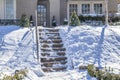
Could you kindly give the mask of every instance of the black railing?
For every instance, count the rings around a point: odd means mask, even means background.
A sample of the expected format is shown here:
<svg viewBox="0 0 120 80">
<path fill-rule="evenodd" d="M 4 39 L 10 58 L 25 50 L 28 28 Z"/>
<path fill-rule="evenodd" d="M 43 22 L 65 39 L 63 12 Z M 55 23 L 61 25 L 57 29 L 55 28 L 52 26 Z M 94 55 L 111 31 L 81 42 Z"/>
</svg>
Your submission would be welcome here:
<svg viewBox="0 0 120 80">
<path fill-rule="evenodd" d="M 19 25 L 20 21 L 19 19 L 0 19 L 0 25 Z"/>
</svg>

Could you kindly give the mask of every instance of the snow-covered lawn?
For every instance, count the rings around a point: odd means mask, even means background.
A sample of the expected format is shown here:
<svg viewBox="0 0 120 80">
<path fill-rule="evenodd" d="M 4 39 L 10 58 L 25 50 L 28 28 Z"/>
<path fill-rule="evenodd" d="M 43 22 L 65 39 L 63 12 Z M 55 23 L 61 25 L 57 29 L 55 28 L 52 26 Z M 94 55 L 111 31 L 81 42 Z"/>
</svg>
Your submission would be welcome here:
<svg viewBox="0 0 120 80">
<path fill-rule="evenodd" d="M 68 71 L 63 72 L 59 72 L 45 73 L 45 76 L 39 76 L 43 74 L 40 68 L 40 66 L 36 59 L 35 46 L 35 32 L 34 27 L 31 32 L 28 28 L 21 28 L 17 26 L 0 26 L 0 73 L 8 74 L 12 74 L 16 71 L 15 70 L 23 69 L 27 68 L 29 71 L 28 76 L 24 79 L 27 80 L 96 80 L 92 78 L 91 78 L 85 70 L 83 71 L 78 70 L 78 67 L 82 65 L 93 64 L 94 64 L 97 66 L 105 67 L 105 66 L 114 68 L 114 70 L 116 73 L 120 73 L 118 69 L 120 69 L 120 27 L 106 27 L 108 28 L 100 27 L 94 27 L 83 25 L 85 26 L 74 27 L 62 26 L 58 27 L 60 28 L 60 34 L 63 40 L 65 48 L 67 49 L 66 51 L 68 58 Z M 74 70 L 70 70 L 73 68 L 74 66 Z M 2 77 L 1 74 L 0 77 Z"/>
<path fill-rule="evenodd" d="M 46 76 L 41 77 L 40 80 L 97 80 L 94 78 L 92 78 L 88 75 L 87 71 L 84 71 L 80 70 L 82 71 L 72 70 L 68 70 L 70 71 L 62 72 L 58 72 L 46 73 Z"/>
<path fill-rule="evenodd" d="M 39 75 L 41 72 L 41 76 L 42 75 L 39 63 L 37 63 L 35 53 L 35 47 L 34 32 L 34 28 L 31 32 L 28 28 L 21 28 L 17 26 L 0 26 L 0 37 L 1 35 L 0 40 L 1 38 L 0 45 L 0 73 L 9 74 L 11 74 L 15 73 L 15 70 L 26 69 L 26 67 L 29 71 L 33 72 L 34 75 Z M 38 71 L 39 71 L 39 74 L 35 73 Z M 31 78 L 35 80 L 36 80 L 35 76 L 34 78 Z M 2 76 L 2 75 L 0 76 L 1 78 Z M 37 77 L 38 79 L 38 76 Z"/>
</svg>

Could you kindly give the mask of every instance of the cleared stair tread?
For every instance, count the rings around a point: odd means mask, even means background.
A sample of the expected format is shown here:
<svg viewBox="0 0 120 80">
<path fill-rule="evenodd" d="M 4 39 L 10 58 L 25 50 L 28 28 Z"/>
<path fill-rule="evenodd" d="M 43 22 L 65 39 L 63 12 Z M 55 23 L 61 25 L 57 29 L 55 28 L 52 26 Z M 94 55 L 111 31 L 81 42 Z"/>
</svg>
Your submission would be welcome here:
<svg viewBox="0 0 120 80">
<path fill-rule="evenodd" d="M 53 59 L 62 58 L 63 59 L 67 57 L 65 56 L 46 56 L 48 57 L 41 56 L 41 58 L 48 58 L 46 59 L 53 58 L 51 59 L 55 58 Z"/>
<path fill-rule="evenodd" d="M 42 62 L 42 64 L 52 64 L 63 63 L 63 64 L 68 62 L 66 61 L 55 61 L 53 62 Z"/>
<path fill-rule="evenodd" d="M 42 68 L 43 71 L 48 72 L 61 71 L 66 70 L 68 68 L 66 67 L 53 68 L 49 67 L 50 68 Z"/>
<path fill-rule="evenodd" d="M 66 65 L 67 61 L 62 62 L 64 61 L 60 62 L 60 61 L 55 62 L 57 61 L 53 62 L 43 62 L 42 61 L 41 66 L 48 67 L 52 67 L 53 65 Z M 60 66 L 60 67 L 61 67 L 62 66 Z"/>
<path fill-rule="evenodd" d="M 59 34 L 59 32 L 39 32 L 40 36 L 42 34 Z"/>
<path fill-rule="evenodd" d="M 40 54 L 43 56 L 50 56 L 51 54 L 55 54 L 59 56 L 63 56 L 67 54 L 64 52 L 52 52 L 54 53 L 47 52 L 41 52 Z"/>
<path fill-rule="evenodd" d="M 58 48 L 59 47 L 60 48 L 61 47 L 62 49 L 63 45 L 64 44 L 52 44 L 53 49 L 54 48 Z M 41 44 L 41 47 L 49 48 L 51 45 L 46 43 L 47 44 Z"/>
<path fill-rule="evenodd" d="M 59 61 L 64 61 L 68 58 L 66 57 L 59 57 L 53 58 L 54 57 L 50 58 L 41 58 L 41 62 L 46 62 Z"/>
<path fill-rule="evenodd" d="M 51 32 L 59 32 L 59 29 L 39 29 L 39 32 L 41 32 L 45 30 Z"/>
<path fill-rule="evenodd" d="M 44 48 L 44 47 L 40 49 L 44 50 L 48 50 L 55 49 L 55 50 L 62 49 L 66 49 L 62 47 L 63 48 Z"/>
</svg>

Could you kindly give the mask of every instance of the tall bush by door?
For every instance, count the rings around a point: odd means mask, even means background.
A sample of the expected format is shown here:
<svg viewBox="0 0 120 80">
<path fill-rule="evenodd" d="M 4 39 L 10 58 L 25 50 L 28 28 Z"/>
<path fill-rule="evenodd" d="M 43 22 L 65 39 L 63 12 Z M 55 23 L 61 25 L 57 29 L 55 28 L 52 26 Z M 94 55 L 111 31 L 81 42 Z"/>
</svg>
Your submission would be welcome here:
<svg viewBox="0 0 120 80">
<path fill-rule="evenodd" d="M 21 17 L 20 22 L 20 26 L 23 27 L 29 27 L 29 20 L 25 14 L 24 13 Z"/>
<path fill-rule="evenodd" d="M 57 23 L 54 15 L 52 21 L 52 25 L 53 27 L 57 26 Z"/>
<path fill-rule="evenodd" d="M 71 16 L 70 21 L 70 26 L 79 26 L 80 25 L 80 21 L 75 11 L 74 11 Z"/>
</svg>

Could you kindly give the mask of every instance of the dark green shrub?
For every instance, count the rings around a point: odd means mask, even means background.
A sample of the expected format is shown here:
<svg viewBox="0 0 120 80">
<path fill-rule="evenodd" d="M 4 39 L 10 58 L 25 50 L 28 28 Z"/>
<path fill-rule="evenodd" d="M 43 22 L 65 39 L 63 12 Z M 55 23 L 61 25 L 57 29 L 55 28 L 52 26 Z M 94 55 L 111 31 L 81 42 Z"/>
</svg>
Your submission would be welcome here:
<svg viewBox="0 0 120 80">
<path fill-rule="evenodd" d="M 79 26 L 80 25 L 80 21 L 75 11 L 74 11 L 71 16 L 70 21 L 70 26 Z"/>
<path fill-rule="evenodd" d="M 21 17 L 20 22 L 20 26 L 23 27 L 29 27 L 29 20 L 25 14 L 24 13 Z"/>
<path fill-rule="evenodd" d="M 57 26 L 57 23 L 54 15 L 52 21 L 52 26 L 55 26 L 53 27 Z"/>
<path fill-rule="evenodd" d="M 109 20 L 110 18 L 109 23 L 111 21 L 112 22 L 116 22 L 120 21 L 120 18 L 118 17 L 110 17 Z"/>
<path fill-rule="evenodd" d="M 104 24 L 105 20 L 105 16 L 85 16 L 81 15 L 80 14 L 79 19 L 81 22 L 85 22 L 86 20 L 97 21 L 102 21 Z"/>
</svg>

